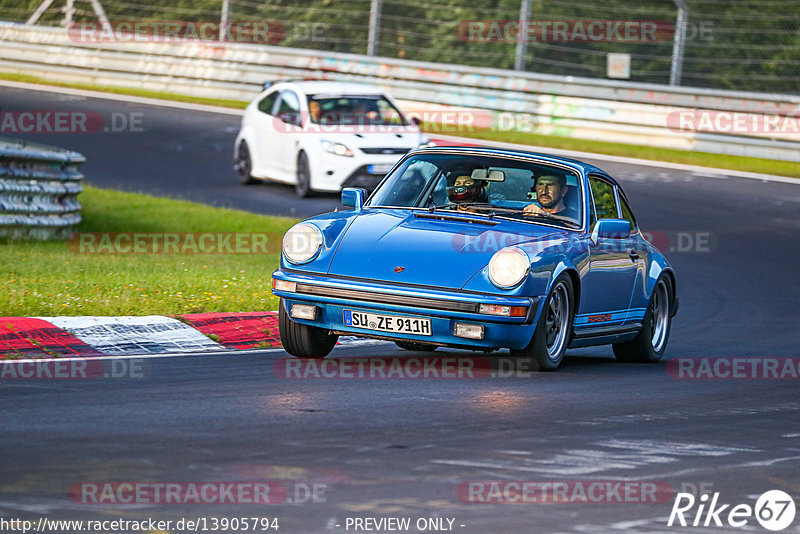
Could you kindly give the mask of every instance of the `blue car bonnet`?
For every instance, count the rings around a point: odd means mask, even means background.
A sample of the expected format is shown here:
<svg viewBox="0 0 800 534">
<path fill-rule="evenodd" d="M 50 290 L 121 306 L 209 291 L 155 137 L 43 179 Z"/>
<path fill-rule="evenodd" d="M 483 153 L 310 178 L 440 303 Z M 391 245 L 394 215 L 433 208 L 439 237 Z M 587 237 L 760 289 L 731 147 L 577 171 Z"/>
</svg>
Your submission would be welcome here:
<svg viewBox="0 0 800 534">
<path fill-rule="evenodd" d="M 418 210 L 424 217 L 417 217 L 414 211 L 403 209 L 379 209 L 366 210 L 357 216 L 341 240 L 330 267 L 330 274 L 393 282 L 425 285 L 456 289 L 462 288 L 473 276 L 487 266 L 492 255 L 503 247 L 544 238 L 560 231 L 551 227 L 494 218 L 493 224 L 481 224 L 464 220 L 448 220 L 424 218 L 427 212 Z M 443 214 L 447 218 L 461 218 L 486 221 L 485 217 L 476 216 Z"/>
</svg>

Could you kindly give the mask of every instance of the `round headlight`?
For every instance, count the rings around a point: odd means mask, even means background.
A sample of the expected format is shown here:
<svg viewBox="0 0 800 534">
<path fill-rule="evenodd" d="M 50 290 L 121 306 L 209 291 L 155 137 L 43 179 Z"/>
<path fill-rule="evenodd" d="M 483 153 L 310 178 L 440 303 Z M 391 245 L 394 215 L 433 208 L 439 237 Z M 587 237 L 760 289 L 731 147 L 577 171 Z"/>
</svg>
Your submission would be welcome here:
<svg viewBox="0 0 800 534">
<path fill-rule="evenodd" d="M 291 228 L 284 236 L 282 242 L 282 251 L 287 260 L 293 263 L 298 264 L 307 262 L 314 258 L 318 252 L 322 244 L 323 239 L 321 231 L 314 225 L 307 223 L 300 223 Z"/>
<path fill-rule="evenodd" d="M 509 247 L 496 252 L 492 257 L 489 263 L 488 271 L 491 282 L 498 287 L 503 288 L 510 288 L 520 283 L 527 274 L 530 266 L 530 262 L 528 257 L 521 249 L 514 247 Z"/>
</svg>

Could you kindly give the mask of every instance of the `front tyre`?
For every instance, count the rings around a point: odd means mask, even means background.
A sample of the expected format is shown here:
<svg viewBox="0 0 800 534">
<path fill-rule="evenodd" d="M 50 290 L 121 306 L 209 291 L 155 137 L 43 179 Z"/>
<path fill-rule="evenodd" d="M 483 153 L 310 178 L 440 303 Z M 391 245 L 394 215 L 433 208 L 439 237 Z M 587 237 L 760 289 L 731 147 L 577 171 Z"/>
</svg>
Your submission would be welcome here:
<svg viewBox="0 0 800 534">
<path fill-rule="evenodd" d="M 307 155 L 303 152 L 300 152 L 297 159 L 296 178 L 296 193 L 298 197 L 303 198 L 308 197 L 311 191 L 310 184 L 310 167 Z"/>
<path fill-rule="evenodd" d="M 244 185 L 251 185 L 257 183 L 257 180 L 252 177 L 252 160 L 247 142 L 243 140 L 239 145 L 236 152 L 236 158 L 234 164 L 234 169 L 237 173 L 240 183 Z"/>
<path fill-rule="evenodd" d="M 665 351 L 671 326 L 672 312 L 671 306 L 672 302 L 672 289 L 670 281 L 666 276 L 662 276 L 657 282 L 644 317 L 643 326 L 635 338 L 631 341 L 613 344 L 613 351 L 617 360 L 625 362 L 654 363 L 661 359 Z"/>
<path fill-rule="evenodd" d="M 536 326 L 532 341 L 526 348 L 520 351 L 512 351 L 512 355 L 519 358 L 533 358 L 534 370 L 541 371 L 552 371 L 558 368 L 562 361 L 570 340 L 574 315 L 574 293 L 571 278 L 564 273 L 556 279 L 548 296 Z"/>
<path fill-rule="evenodd" d="M 334 347 L 338 339 L 337 335 L 330 334 L 327 330 L 298 323 L 290 319 L 285 309 L 284 302 L 281 298 L 279 305 L 279 331 L 282 344 L 287 353 L 298 358 L 310 358 L 321 359 L 328 355 Z"/>
</svg>

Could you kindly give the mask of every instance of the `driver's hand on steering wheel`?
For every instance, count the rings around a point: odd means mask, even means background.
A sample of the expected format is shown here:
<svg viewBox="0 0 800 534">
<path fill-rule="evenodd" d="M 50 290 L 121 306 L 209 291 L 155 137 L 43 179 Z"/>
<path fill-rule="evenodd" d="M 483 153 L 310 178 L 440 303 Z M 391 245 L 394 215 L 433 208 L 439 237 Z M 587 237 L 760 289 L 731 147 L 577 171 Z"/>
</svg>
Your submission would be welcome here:
<svg viewBox="0 0 800 534">
<path fill-rule="evenodd" d="M 523 213 L 534 214 L 546 214 L 546 213 L 539 205 L 535 203 L 530 203 L 532 204 L 528 204 L 523 210 Z"/>
</svg>

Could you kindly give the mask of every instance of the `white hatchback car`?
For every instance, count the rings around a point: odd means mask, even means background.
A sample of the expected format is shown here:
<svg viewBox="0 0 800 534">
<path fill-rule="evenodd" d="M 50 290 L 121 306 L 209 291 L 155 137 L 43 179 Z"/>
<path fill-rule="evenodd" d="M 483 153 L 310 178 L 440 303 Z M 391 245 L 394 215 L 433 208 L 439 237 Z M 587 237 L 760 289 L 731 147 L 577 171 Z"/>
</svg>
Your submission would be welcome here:
<svg viewBox="0 0 800 534">
<path fill-rule="evenodd" d="M 311 191 L 338 192 L 344 187 L 362 187 L 372 190 L 401 157 L 409 151 L 427 143 L 416 122 L 408 120 L 389 96 L 376 86 L 325 81 L 285 81 L 269 85 L 246 109 L 234 147 L 235 168 L 243 184 L 250 184 L 262 180 L 272 180 L 296 185 L 297 195 L 305 198 Z"/>
</svg>

